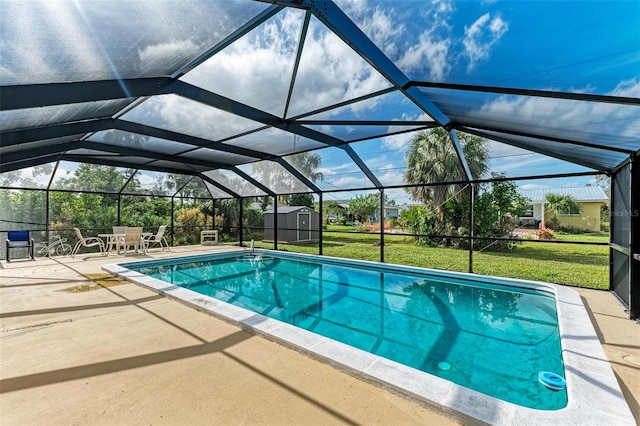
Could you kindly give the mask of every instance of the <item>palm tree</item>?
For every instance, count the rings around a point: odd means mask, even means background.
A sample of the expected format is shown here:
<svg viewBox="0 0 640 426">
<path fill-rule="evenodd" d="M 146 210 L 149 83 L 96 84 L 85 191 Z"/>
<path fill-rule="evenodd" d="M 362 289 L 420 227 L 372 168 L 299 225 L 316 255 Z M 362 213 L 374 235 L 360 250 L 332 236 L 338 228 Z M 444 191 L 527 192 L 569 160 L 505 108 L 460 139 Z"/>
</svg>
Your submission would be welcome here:
<svg viewBox="0 0 640 426">
<path fill-rule="evenodd" d="M 217 199 L 215 202 L 216 211 L 213 211 L 213 200 L 206 200 L 197 204 L 197 206 L 203 214 L 207 215 L 214 216 L 215 226 L 222 226 L 222 234 L 232 234 L 232 228 L 239 228 L 240 223 L 239 217 L 240 209 L 239 199 Z M 252 197 L 242 197 L 243 208 L 248 209 L 252 201 Z M 222 222 L 217 222 L 216 220 L 220 220 Z"/>
<path fill-rule="evenodd" d="M 288 191 L 295 192 L 306 189 L 306 187 L 301 187 L 298 180 L 279 164 L 269 161 L 261 161 L 253 164 L 252 168 L 253 176 L 261 182 L 277 192 L 281 192 Z M 323 179 L 323 173 L 318 171 L 321 164 L 321 158 L 319 154 L 307 152 L 291 155 L 285 159 L 303 175 L 313 183 Z M 286 194 L 279 197 L 281 202 L 287 204 L 290 199 L 290 195 Z"/>
<path fill-rule="evenodd" d="M 552 229 L 557 230 L 559 229 L 558 217 L 561 212 L 574 213 L 579 213 L 581 210 L 581 205 L 574 198 L 569 195 L 562 195 L 554 193 L 550 193 L 546 195 L 545 200 L 547 205 L 547 209 L 553 212 L 553 216 L 547 225 Z"/>
<path fill-rule="evenodd" d="M 465 180 L 464 172 L 449 134 L 444 128 L 435 128 L 430 130 L 417 133 L 412 139 L 405 160 L 407 170 L 404 175 L 404 183 L 412 185 L 442 183 Z M 459 199 L 465 185 L 418 186 L 410 189 L 412 198 L 432 207 L 440 221 L 444 221 L 444 205 L 451 198 Z M 462 149 L 473 178 L 479 178 L 487 172 L 488 168 L 487 163 L 488 149 L 486 140 L 480 137 L 463 133 L 458 134 L 462 145 Z"/>
<path fill-rule="evenodd" d="M 323 180 L 323 173 L 318 171 L 322 162 L 320 155 L 316 153 L 305 152 L 293 155 L 287 158 L 288 162 L 312 182 L 315 183 L 319 180 Z"/>
</svg>

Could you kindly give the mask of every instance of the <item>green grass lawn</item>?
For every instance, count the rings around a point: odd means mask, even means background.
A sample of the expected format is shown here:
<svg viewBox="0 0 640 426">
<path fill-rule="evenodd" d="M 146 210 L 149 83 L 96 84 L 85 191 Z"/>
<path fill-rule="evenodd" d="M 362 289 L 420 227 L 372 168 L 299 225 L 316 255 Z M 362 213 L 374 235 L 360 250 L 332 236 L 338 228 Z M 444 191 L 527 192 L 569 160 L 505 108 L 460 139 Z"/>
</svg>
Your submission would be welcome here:
<svg viewBox="0 0 640 426">
<path fill-rule="evenodd" d="M 605 246 L 598 246 L 575 244 L 559 244 L 525 241 L 511 251 L 503 252 L 475 251 L 473 255 L 473 273 L 549 282 L 574 286 L 601 289 L 607 289 L 609 277 L 609 248 Z M 469 254 L 467 250 L 441 247 L 428 247 L 416 245 L 411 237 L 397 236 L 386 233 L 384 251 L 385 255 L 384 262 L 463 272 L 468 272 Z M 323 254 L 329 256 L 376 261 L 380 260 L 379 234 L 345 232 L 355 230 L 350 227 L 331 228 L 329 230 L 341 232 L 323 232 Z M 596 234 L 572 235 L 560 234 L 555 237 L 559 241 L 590 242 L 608 242 L 608 234 Z M 294 252 L 318 254 L 318 244 L 300 245 L 279 244 L 278 248 Z M 256 242 L 256 247 L 272 248 L 271 244 Z"/>
</svg>

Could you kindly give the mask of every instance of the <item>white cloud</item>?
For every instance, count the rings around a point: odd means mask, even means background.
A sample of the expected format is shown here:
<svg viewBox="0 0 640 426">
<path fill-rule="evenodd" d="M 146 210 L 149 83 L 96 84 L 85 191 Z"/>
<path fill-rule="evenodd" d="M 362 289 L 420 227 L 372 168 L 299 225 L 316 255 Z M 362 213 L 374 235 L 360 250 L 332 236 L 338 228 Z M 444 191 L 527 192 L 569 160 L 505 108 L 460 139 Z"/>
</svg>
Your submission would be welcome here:
<svg viewBox="0 0 640 426">
<path fill-rule="evenodd" d="M 185 75 L 182 80 L 276 115 L 282 116 L 290 82 L 303 13 L 296 10 L 288 10 L 254 30 Z"/>
<path fill-rule="evenodd" d="M 547 166 L 549 162 L 549 158 L 543 155 L 535 153 L 530 153 L 530 154 L 522 156 L 496 160 L 489 160 L 490 170 L 499 173 L 503 173 L 508 176 L 511 176 L 527 174 L 534 174 L 542 167 Z M 552 161 L 561 161 L 555 159 Z"/>
<path fill-rule="evenodd" d="M 600 133 L 609 134 L 613 132 L 617 135 L 636 139 L 640 128 L 640 117 L 634 107 L 607 103 L 583 102 L 535 97 L 503 95 L 485 104 L 475 112 L 471 113 L 475 121 L 480 121 L 497 117 L 509 117 L 513 125 L 517 125 L 520 120 L 524 126 L 534 123 L 544 123 L 544 128 L 554 129 L 554 133 L 563 132 L 571 132 L 574 138 L 589 140 L 596 134 Z M 620 96 L 637 97 L 640 92 L 640 82 L 634 79 L 619 83 L 609 94 Z M 607 123 L 615 123 L 615 129 L 607 130 Z"/>
<path fill-rule="evenodd" d="M 3 55 L 3 64 L 0 68 L 0 80 L 5 84 L 21 84 L 26 81 L 51 82 L 141 77 L 169 72 L 212 46 L 223 36 L 228 34 L 240 25 L 238 21 L 243 18 L 226 15 L 224 7 L 211 7 L 211 2 L 165 2 L 161 8 L 153 2 L 138 1 L 118 2 L 116 7 L 105 6 L 105 2 L 30 0 L 27 8 L 25 2 L 2 2 L 2 38 L 0 49 Z M 260 10 L 260 5 L 246 5 L 247 10 Z M 162 53 L 175 52 L 161 61 L 158 55 Z M 153 64 L 141 60 L 154 59 Z"/>
<path fill-rule="evenodd" d="M 325 178 L 325 179 L 336 174 L 333 168 L 325 167 L 319 167 L 317 170 L 317 172 L 322 173 L 322 174 Z"/>
<path fill-rule="evenodd" d="M 346 13 L 350 15 L 353 14 L 360 14 L 365 12 L 369 7 L 368 0 L 336 0 L 336 4 Z"/>
<path fill-rule="evenodd" d="M 412 7 L 410 12 L 399 3 L 387 2 L 384 7 L 374 6 L 363 0 L 356 1 L 339 1 L 339 6 L 358 24 L 360 28 L 377 46 L 405 72 L 410 72 L 424 69 L 432 79 L 442 80 L 450 70 L 451 65 L 448 59 L 452 42 L 449 21 L 454 8 L 451 0 L 433 0 L 429 2 L 414 3 L 419 7 Z M 425 22 L 417 32 L 412 26 L 411 22 Z M 409 16 L 408 13 L 416 13 L 420 16 Z"/>
<path fill-rule="evenodd" d="M 398 185 L 402 185 L 404 182 L 404 174 L 399 170 L 394 168 L 387 170 L 382 173 L 375 173 L 382 184 L 386 186 Z"/>
<path fill-rule="evenodd" d="M 333 159 L 333 160 L 329 157 L 322 157 L 322 164 L 325 165 L 317 170 L 322 173 L 325 177 L 330 176 L 346 174 L 353 172 L 355 167 L 360 173 L 360 169 L 351 161 L 345 162 L 339 162 L 339 159 Z"/>
<path fill-rule="evenodd" d="M 488 160 L 489 172 L 501 173 L 511 177 L 515 176 L 538 175 L 550 174 L 562 172 L 578 172 L 590 170 L 589 168 L 575 164 L 567 162 L 563 160 L 505 144 L 489 140 L 489 156 Z"/>
<path fill-rule="evenodd" d="M 452 66 L 449 60 L 450 53 L 449 52 L 452 41 L 449 39 L 435 39 L 432 33 L 428 32 L 424 32 L 420 36 L 418 43 L 410 47 L 398 61 L 398 66 L 403 69 L 409 72 L 426 66 L 429 79 L 437 81 L 442 81 L 448 74 Z"/>
<path fill-rule="evenodd" d="M 183 80 L 276 115 L 282 116 L 289 89 L 304 13 L 294 8 L 279 14 L 184 76 Z M 374 92 L 389 87 L 390 83 L 348 46 L 321 23 L 313 19 L 308 30 L 287 116 L 296 115 Z M 355 112 L 367 111 L 377 105 L 377 98 L 345 107 Z M 381 27 L 390 25 L 383 15 L 378 15 L 374 25 Z M 338 112 L 329 112 L 332 116 Z"/>
<path fill-rule="evenodd" d="M 347 45 L 335 35 L 321 24 L 310 25 L 297 75 L 291 104 L 290 115 L 294 115 L 365 95 L 375 91 L 390 87 L 390 83 Z M 377 99 L 371 99 L 370 102 L 361 102 L 347 107 L 356 112 L 376 107 Z"/>
<path fill-rule="evenodd" d="M 454 33 L 454 20 L 455 6 L 452 0 L 435 0 L 410 3 L 410 7 L 403 7 L 407 4 L 389 2 L 382 8 L 360 0 L 354 3 L 348 1 L 340 2 L 341 7 L 378 46 L 391 59 L 406 73 L 435 81 L 444 81 L 456 65 L 467 62 L 467 72 L 472 71 L 477 64 L 488 59 L 494 47 L 508 30 L 508 23 L 498 14 L 483 14 L 465 28 L 465 36 Z"/>
<path fill-rule="evenodd" d="M 410 142 L 411 137 L 406 134 L 399 134 L 397 135 L 387 136 L 383 138 L 383 145 L 388 148 L 394 150 L 403 150 L 407 148 Z"/>
<path fill-rule="evenodd" d="M 411 139 L 417 132 L 411 132 L 409 133 L 403 133 L 395 135 L 387 136 L 382 138 L 382 142 L 383 146 L 393 150 L 400 150 L 404 151 L 410 143 Z M 423 113 L 418 115 L 404 114 L 404 112 L 399 120 L 404 121 L 433 121 L 426 113 Z M 388 132 L 393 132 L 395 126 L 388 126 Z"/>
<path fill-rule="evenodd" d="M 136 178 L 139 182 L 142 187 L 145 188 L 149 188 L 153 187 L 156 183 L 157 181 L 157 177 L 144 173 L 138 173 L 137 175 L 136 173 Z"/>
<path fill-rule="evenodd" d="M 28 187 L 41 188 L 46 188 L 51 179 L 51 173 L 37 174 L 35 167 L 29 167 L 27 168 L 21 169 L 10 172 L 0 172 L 0 178 L 4 175 L 17 175 L 17 182 L 7 185 L 10 187 L 22 187 L 24 181 L 34 182 L 34 185 L 28 185 Z M 57 170 L 57 179 L 69 176 L 70 172 L 63 169 L 63 163 Z"/>
<path fill-rule="evenodd" d="M 138 52 L 139 62 L 139 70 L 144 74 L 162 69 L 167 67 L 168 58 L 179 58 L 182 63 L 184 60 L 181 56 L 183 51 L 197 51 L 198 47 L 192 40 L 174 40 L 146 46 L 145 46 Z"/>
<path fill-rule="evenodd" d="M 524 184 L 526 185 L 522 185 L 521 188 L 526 189 L 542 189 L 549 188 L 549 186 L 536 184 Z"/>
<path fill-rule="evenodd" d="M 334 187 L 338 189 L 352 188 L 361 187 L 367 187 L 372 185 L 368 178 L 364 177 L 344 176 L 337 179 L 326 181 Z"/>
<path fill-rule="evenodd" d="M 199 103 L 174 95 L 161 95 L 152 97 L 122 116 L 122 119 L 181 132 L 194 136 L 211 139 L 219 139 L 237 134 L 260 127 L 260 124 L 231 114 L 216 108 L 206 107 Z"/>
<path fill-rule="evenodd" d="M 412 201 L 408 193 L 403 189 L 386 189 L 385 192 L 385 196 L 390 200 L 395 200 L 397 205 L 407 204 L 412 202 Z"/>
<path fill-rule="evenodd" d="M 394 56 L 398 51 L 397 41 L 406 29 L 405 25 L 400 23 L 394 13 L 393 9 L 387 10 L 382 10 L 378 7 L 374 10 L 370 19 L 366 19 L 363 24 L 363 32 L 369 34 L 374 43 L 380 47 L 387 55 Z"/>
<path fill-rule="evenodd" d="M 385 163 L 385 164 L 379 167 L 379 170 L 389 171 L 395 169 L 395 168 L 394 164 L 390 163 Z M 386 158 L 383 160 L 386 161 Z"/>
<path fill-rule="evenodd" d="M 640 98 L 640 82 L 636 79 L 629 79 L 621 82 L 615 87 L 611 93 L 611 95 L 618 96 L 627 97 L 631 97 Z"/>
<path fill-rule="evenodd" d="M 3 63 L 10 64 L 10 67 L 3 67 L 1 77 L 3 84 L 11 83 L 18 84 L 32 80 L 40 82 L 61 81 L 65 77 L 75 77 L 78 72 L 92 76 L 103 76 L 105 67 L 109 71 L 109 65 L 92 39 L 92 35 L 73 4 L 68 2 L 39 1 L 26 7 L 20 3 L 3 5 L 2 38 L 8 37 L 2 42 Z M 10 39 L 16 36 L 16 41 Z"/>
<path fill-rule="evenodd" d="M 410 45 L 404 47 L 404 52 L 395 63 L 404 71 L 410 73 L 420 70 L 426 72 L 429 79 L 437 81 L 444 80 L 452 68 L 455 59 L 452 51 L 456 39 L 451 33 L 450 19 L 455 8 L 450 0 L 435 0 L 424 5 L 422 20 L 429 25 L 419 35 L 417 41 Z"/>
<path fill-rule="evenodd" d="M 489 154 L 489 158 L 495 159 L 505 157 L 510 157 L 517 156 L 525 154 L 530 154 L 531 152 L 523 149 L 506 144 L 495 141 L 490 140 L 488 143 Z"/>
<path fill-rule="evenodd" d="M 338 159 L 323 158 L 322 166 L 317 170 L 325 175 L 323 181 L 324 184 L 336 189 L 341 189 L 357 187 L 366 187 L 372 184 L 355 163 L 349 161 L 340 163 Z"/>
<path fill-rule="evenodd" d="M 469 60 L 467 70 L 472 71 L 479 62 L 488 58 L 493 47 L 502 37 L 508 30 L 508 25 L 499 15 L 492 18 L 490 14 L 486 13 L 480 17 L 470 26 L 465 28 L 465 36 L 463 40 L 464 52 Z"/>
</svg>

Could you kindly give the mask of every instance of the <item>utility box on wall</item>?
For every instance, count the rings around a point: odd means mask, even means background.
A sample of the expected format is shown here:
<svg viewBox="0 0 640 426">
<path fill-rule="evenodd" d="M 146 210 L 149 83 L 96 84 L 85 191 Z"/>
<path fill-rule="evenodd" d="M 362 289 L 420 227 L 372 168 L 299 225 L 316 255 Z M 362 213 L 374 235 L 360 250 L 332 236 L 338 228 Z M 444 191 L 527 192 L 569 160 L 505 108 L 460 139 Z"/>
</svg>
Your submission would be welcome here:
<svg viewBox="0 0 640 426">
<path fill-rule="evenodd" d="M 319 214 L 311 208 L 306 206 L 282 206 L 277 208 L 278 219 L 277 223 L 278 231 L 278 242 L 287 243 L 310 243 L 319 241 L 319 229 L 320 223 L 319 218 Z M 265 212 L 264 216 L 265 220 L 265 226 L 264 237 L 265 241 L 274 241 L 274 211 L 270 210 Z"/>
</svg>

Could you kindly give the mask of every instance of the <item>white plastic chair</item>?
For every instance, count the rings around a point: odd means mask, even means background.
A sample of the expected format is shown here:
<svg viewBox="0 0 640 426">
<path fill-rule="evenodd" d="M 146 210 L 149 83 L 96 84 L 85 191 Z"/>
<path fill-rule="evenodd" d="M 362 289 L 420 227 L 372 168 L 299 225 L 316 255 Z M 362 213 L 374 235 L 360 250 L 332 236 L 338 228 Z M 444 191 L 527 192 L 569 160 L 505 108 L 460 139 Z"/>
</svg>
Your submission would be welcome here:
<svg viewBox="0 0 640 426">
<path fill-rule="evenodd" d="M 166 225 L 161 225 L 163 226 L 159 226 L 157 233 L 154 235 L 149 236 L 143 239 L 143 243 L 145 247 L 145 253 L 148 249 L 150 244 L 156 244 L 154 243 L 160 244 L 163 252 L 166 246 L 166 250 L 170 251 L 169 245 L 164 235 L 166 229 Z"/>
<path fill-rule="evenodd" d="M 120 244 L 119 239 L 124 238 L 118 235 L 126 235 L 127 226 L 113 226 L 112 229 L 113 236 L 108 239 L 107 246 L 107 251 L 118 250 Z"/>
<path fill-rule="evenodd" d="M 73 228 L 79 240 L 76 244 L 71 254 L 71 257 L 74 257 L 78 251 L 80 247 L 90 248 L 95 247 L 99 247 L 101 255 L 106 255 L 106 249 L 103 240 L 97 237 L 90 237 L 86 238 L 82 236 L 81 231 L 77 228 Z"/>
<path fill-rule="evenodd" d="M 128 227 L 126 226 L 113 226 L 112 229 L 113 234 L 125 234 Z"/>
<path fill-rule="evenodd" d="M 124 252 L 126 255 L 128 247 L 133 247 L 137 253 L 142 246 L 143 252 L 147 252 L 142 244 L 142 227 L 127 227 L 125 237 L 121 239 L 121 243 L 124 249 Z"/>
</svg>

